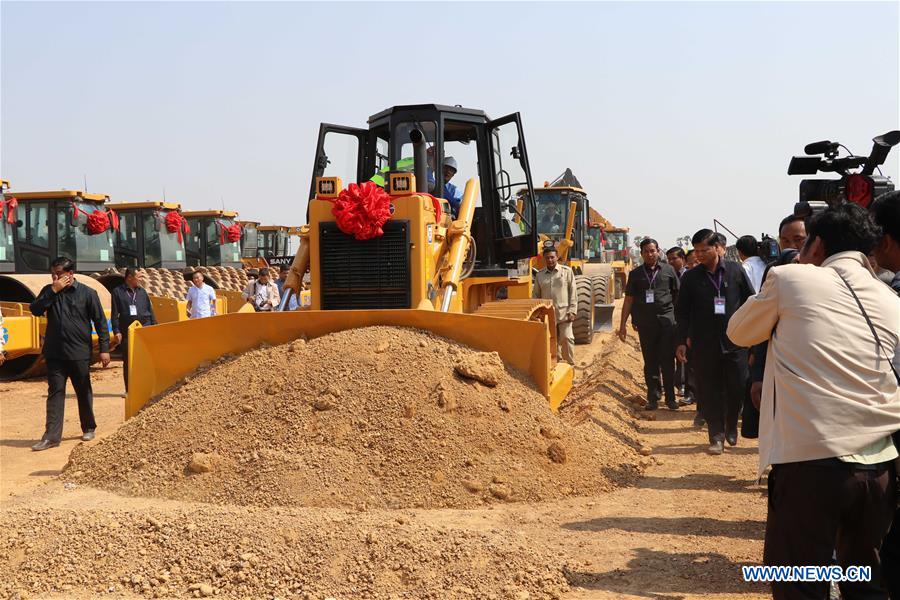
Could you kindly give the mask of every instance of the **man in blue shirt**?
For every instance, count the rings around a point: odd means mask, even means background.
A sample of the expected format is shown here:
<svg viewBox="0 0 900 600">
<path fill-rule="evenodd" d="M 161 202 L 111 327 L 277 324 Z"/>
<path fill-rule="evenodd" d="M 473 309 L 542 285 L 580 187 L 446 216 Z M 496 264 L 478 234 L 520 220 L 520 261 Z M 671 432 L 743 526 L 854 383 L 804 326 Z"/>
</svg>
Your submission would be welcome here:
<svg viewBox="0 0 900 600">
<path fill-rule="evenodd" d="M 462 199 L 462 191 L 455 185 L 449 182 L 458 171 L 458 165 L 456 161 L 452 156 L 444 157 L 442 169 L 442 176 L 444 184 L 442 197 L 448 201 L 450 205 L 453 217 L 457 219 Z M 433 168 L 434 162 L 433 145 L 428 151 L 428 173 L 427 171 L 429 189 L 434 194 L 436 193 L 435 176 Z"/>
</svg>

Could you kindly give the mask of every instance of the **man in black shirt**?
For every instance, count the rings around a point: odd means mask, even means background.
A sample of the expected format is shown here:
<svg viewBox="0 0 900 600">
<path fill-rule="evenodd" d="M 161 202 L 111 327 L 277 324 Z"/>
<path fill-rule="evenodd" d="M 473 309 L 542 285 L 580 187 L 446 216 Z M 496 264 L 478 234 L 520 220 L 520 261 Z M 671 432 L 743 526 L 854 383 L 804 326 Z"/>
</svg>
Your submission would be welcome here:
<svg viewBox="0 0 900 600">
<path fill-rule="evenodd" d="M 111 323 L 113 332 L 123 353 L 123 374 L 126 392 L 128 388 L 128 327 L 137 320 L 142 326 L 156 325 L 157 323 L 147 292 L 140 285 L 138 270 L 130 267 L 125 270 L 125 282 L 112 291 Z"/>
<path fill-rule="evenodd" d="M 110 363 L 109 346 L 110 340 L 107 320 L 96 291 L 74 279 L 75 265 L 69 258 L 61 257 L 54 260 L 51 265 L 52 284 L 46 285 L 29 307 L 34 316 L 47 315 L 47 325 L 43 348 L 43 354 L 47 363 L 48 385 L 46 428 L 42 440 L 32 447 L 35 452 L 59 446 L 63 431 L 66 381 L 70 379 L 77 396 L 83 441 L 94 440 L 95 423 L 92 406 L 92 391 L 89 368 L 92 350 L 92 324 L 98 335 L 100 358 L 104 368 Z"/>
<path fill-rule="evenodd" d="M 618 336 L 624 342 L 627 336 L 627 320 L 630 315 L 639 335 L 644 364 L 644 373 L 647 390 L 647 410 L 656 410 L 663 393 L 660 383 L 660 373 L 667 407 L 673 410 L 677 409 L 674 386 L 674 355 L 675 325 L 674 304 L 678 296 L 679 280 L 677 273 L 669 264 L 659 264 L 659 250 L 657 242 L 650 238 L 644 238 L 640 244 L 643 266 L 629 273 Z"/>
<path fill-rule="evenodd" d="M 681 363 L 686 361 L 688 343 L 691 347 L 693 367 L 697 376 L 699 404 L 703 419 L 707 422 L 711 454 L 722 454 L 725 440 L 733 447 L 737 442 L 737 423 L 747 378 L 747 350 L 734 345 L 727 337 L 726 330 L 729 318 L 755 292 L 741 264 L 726 260 L 720 255 L 721 241 L 715 232 L 704 228 L 693 235 L 692 242 L 700 265 L 684 274 L 675 311 L 678 327 L 676 356 Z"/>
</svg>

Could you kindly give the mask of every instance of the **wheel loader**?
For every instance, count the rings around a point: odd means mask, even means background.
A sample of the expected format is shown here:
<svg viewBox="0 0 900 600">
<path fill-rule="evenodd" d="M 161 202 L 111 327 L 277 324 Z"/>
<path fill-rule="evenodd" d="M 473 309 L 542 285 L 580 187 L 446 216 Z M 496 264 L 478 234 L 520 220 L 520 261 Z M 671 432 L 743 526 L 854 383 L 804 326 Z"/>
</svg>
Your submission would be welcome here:
<svg viewBox="0 0 900 600">
<path fill-rule="evenodd" d="M 538 253 L 532 260 L 532 267 L 537 270 L 545 268 L 542 253 L 543 243 L 552 242 L 557 250 L 559 262 L 573 268 L 578 296 L 577 314 L 573 327 L 576 344 L 590 344 L 596 331 L 611 331 L 613 327 L 612 269 L 607 265 L 587 262 L 590 256 L 589 199 L 571 170 L 567 169 L 565 173 L 552 182 L 545 182 L 544 187 L 535 189 L 537 210 L 537 228 L 540 238 Z"/>
<path fill-rule="evenodd" d="M 46 285 L 52 282 L 49 273 L 51 260 L 59 256 L 65 256 L 75 261 L 78 272 L 77 281 L 96 290 L 108 319 L 110 312 L 110 295 L 106 288 L 89 274 L 114 268 L 114 217 L 107 207 L 108 196 L 73 190 L 36 192 L 4 192 L 2 218 L 0 226 L 0 308 L 4 315 L 9 358 L 0 368 L 0 380 L 11 380 L 36 376 L 43 372 L 44 364 L 41 354 L 46 318 L 32 316 L 29 305 Z M 94 333 L 93 340 L 96 355 L 97 337 Z"/>
<path fill-rule="evenodd" d="M 615 300 L 623 297 L 628 274 L 633 269 L 633 264 L 630 248 L 629 228 L 616 227 L 596 211 L 591 208 L 589 226 L 591 243 L 592 247 L 590 262 L 594 264 L 605 264 L 611 266 L 614 284 L 613 290 Z"/>
<path fill-rule="evenodd" d="M 204 363 L 264 344 L 281 344 L 304 336 L 309 339 L 338 331 L 376 325 L 420 328 L 484 351 L 497 351 L 506 364 L 530 376 L 555 411 L 572 386 L 573 366 L 556 361 L 556 328 L 552 301 L 531 299 L 531 260 L 538 242 L 537 232 L 529 215 L 536 214 L 530 170 L 519 114 L 492 120 L 481 110 L 431 104 L 392 107 L 370 117 L 367 129 L 321 124 L 311 179 L 308 219 L 285 286 L 289 293 L 300 293 L 302 276 L 309 270 L 311 307 L 308 311 L 235 314 L 142 328 L 135 324 L 129 338 L 130 374 L 125 417 L 132 417 L 152 397 L 164 391 Z M 450 214 L 444 186 L 437 184 L 432 165 L 442 164 L 445 156 L 455 156 L 465 188 L 456 219 Z M 378 206 L 377 212 L 364 212 L 359 230 L 349 226 L 345 217 L 364 206 L 353 198 L 364 193 Z M 522 208 L 515 223 L 511 215 L 519 197 Z M 374 180 L 384 180 L 385 191 Z"/>
</svg>

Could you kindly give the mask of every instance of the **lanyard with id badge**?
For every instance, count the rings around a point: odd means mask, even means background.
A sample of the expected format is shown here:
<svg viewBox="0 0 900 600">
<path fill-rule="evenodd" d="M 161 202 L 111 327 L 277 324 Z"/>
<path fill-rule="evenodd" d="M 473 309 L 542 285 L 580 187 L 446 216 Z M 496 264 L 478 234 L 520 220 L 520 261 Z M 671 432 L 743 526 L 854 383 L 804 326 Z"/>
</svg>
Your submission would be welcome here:
<svg viewBox="0 0 900 600">
<path fill-rule="evenodd" d="M 649 284 L 649 289 L 645 293 L 645 304 L 655 304 L 655 294 L 653 289 L 653 285 L 656 278 L 661 270 L 658 266 L 655 271 L 651 277 L 647 272 L 646 267 L 644 270 L 646 276 Z"/>
<path fill-rule="evenodd" d="M 713 311 L 714 315 L 726 315 L 726 298 L 721 295 L 721 290 L 723 285 L 724 275 L 724 271 L 719 271 L 715 280 L 707 271 L 707 275 L 716 290 L 716 295 L 713 299 L 714 302 L 713 307 Z"/>
<path fill-rule="evenodd" d="M 138 315 L 136 303 L 136 291 L 126 290 L 126 293 L 130 294 L 131 298 L 131 302 L 129 306 L 129 316 L 136 316 Z"/>
</svg>

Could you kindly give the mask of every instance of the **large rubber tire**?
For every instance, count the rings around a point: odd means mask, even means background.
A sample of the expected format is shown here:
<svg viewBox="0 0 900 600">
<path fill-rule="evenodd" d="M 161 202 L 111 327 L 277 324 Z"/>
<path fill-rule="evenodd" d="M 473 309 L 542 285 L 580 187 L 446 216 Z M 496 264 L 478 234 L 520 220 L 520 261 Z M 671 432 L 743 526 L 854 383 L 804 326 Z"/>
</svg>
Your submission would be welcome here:
<svg viewBox="0 0 900 600">
<path fill-rule="evenodd" d="M 594 287 L 592 278 L 582 275 L 577 275 L 575 279 L 577 298 L 577 309 L 576 316 L 573 326 L 573 331 L 576 344 L 590 344 L 593 338 L 594 331 L 593 324 Z"/>
<path fill-rule="evenodd" d="M 611 285 L 611 276 L 607 274 L 608 275 L 596 275 L 591 278 L 593 282 L 595 301 L 602 304 L 612 304 L 613 300 L 613 290 Z"/>
</svg>

